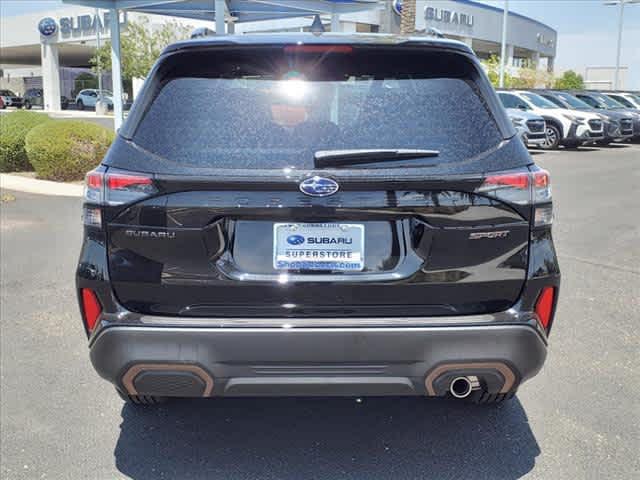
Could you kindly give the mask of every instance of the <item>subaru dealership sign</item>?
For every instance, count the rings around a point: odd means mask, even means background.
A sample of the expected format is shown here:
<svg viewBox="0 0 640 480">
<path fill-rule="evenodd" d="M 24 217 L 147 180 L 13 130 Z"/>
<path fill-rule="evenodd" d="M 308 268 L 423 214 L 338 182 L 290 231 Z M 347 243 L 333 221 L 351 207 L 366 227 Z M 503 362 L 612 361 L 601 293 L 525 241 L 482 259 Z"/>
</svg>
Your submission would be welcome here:
<svg viewBox="0 0 640 480">
<path fill-rule="evenodd" d="M 425 17 L 427 21 L 434 21 L 448 24 L 465 26 L 470 28 L 473 27 L 474 21 L 474 17 L 472 14 L 434 7 L 425 7 Z"/>
<path fill-rule="evenodd" d="M 96 36 L 97 32 L 108 34 L 111 21 L 111 15 L 109 11 L 105 11 L 97 15 L 95 14 L 86 14 L 60 17 L 57 21 L 50 17 L 43 18 L 38 24 L 38 29 L 43 37 L 50 37 L 59 32 L 62 39 L 73 39 Z M 119 22 L 124 25 L 127 21 L 126 12 L 123 12 Z"/>
</svg>

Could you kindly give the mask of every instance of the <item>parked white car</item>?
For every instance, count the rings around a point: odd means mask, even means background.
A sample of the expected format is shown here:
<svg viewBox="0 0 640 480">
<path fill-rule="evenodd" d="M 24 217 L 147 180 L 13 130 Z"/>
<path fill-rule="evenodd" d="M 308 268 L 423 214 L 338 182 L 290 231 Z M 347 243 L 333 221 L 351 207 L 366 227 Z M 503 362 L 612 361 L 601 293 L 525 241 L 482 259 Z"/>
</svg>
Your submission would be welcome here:
<svg viewBox="0 0 640 480">
<path fill-rule="evenodd" d="M 546 137 L 541 149 L 556 149 L 560 144 L 568 148 L 576 148 L 583 143 L 596 141 L 604 138 L 603 120 L 595 113 L 573 111 L 559 107 L 536 93 L 519 90 L 503 91 L 498 92 L 499 97 L 505 107 L 533 113 L 543 117 L 546 124 Z"/>
<path fill-rule="evenodd" d="M 511 108 L 507 108 L 506 111 L 523 143 L 527 146 L 541 146 L 546 140 L 546 124 L 544 118 L 531 112 Z"/>
<path fill-rule="evenodd" d="M 89 108 L 95 108 L 97 102 L 99 98 L 99 89 L 84 89 L 79 92 L 76 98 L 76 106 L 79 110 L 83 110 L 88 107 Z M 112 92 L 102 89 L 102 101 L 107 104 L 109 109 L 113 108 L 113 96 Z"/>
<path fill-rule="evenodd" d="M 627 108 L 640 109 L 640 94 L 636 94 L 627 92 L 603 92 L 604 94 L 622 104 Z"/>
</svg>

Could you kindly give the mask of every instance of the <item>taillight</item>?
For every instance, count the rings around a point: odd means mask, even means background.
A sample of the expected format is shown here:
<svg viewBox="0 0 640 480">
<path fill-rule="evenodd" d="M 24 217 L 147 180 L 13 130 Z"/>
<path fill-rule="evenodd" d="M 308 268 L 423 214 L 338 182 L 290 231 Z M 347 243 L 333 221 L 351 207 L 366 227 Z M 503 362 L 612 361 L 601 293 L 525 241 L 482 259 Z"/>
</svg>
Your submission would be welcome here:
<svg viewBox="0 0 640 480">
<path fill-rule="evenodd" d="M 122 174 L 107 174 L 107 188 L 111 191 L 116 190 L 120 190 L 120 191 L 138 188 L 146 188 L 147 185 L 152 185 L 152 179 L 149 177 L 136 175 Z"/>
<path fill-rule="evenodd" d="M 555 287 L 544 287 L 541 291 L 535 305 L 535 311 L 538 317 L 540 323 L 545 330 L 548 330 L 552 318 L 555 296 Z"/>
<path fill-rule="evenodd" d="M 103 184 L 104 176 L 103 171 L 95 170 L 88 173 L 85 178 L 85 204 L 83 208 L 83 223 L 88 226 L 100 228 L 102 225 L 102 214 L 100 206 L 90 205 L 91 204 L 102 204 L 104 196 L 103 193 Z"/>
<path fill-rule="evenodd" d="M 126 203 L 130 203 L 151 195 L 158 191 L 153 184 L 153 179 L 148 175 L 116 171 L 109 170 L 105 177 L 105 202 L 109 205 L 120 205 Z"/>
<path fill-rule="evenodd" d="M 151 176 L 144 174 L 111 169 L 106 173 L 100 170 L 95 170 L 90 172 L 86 175 L 85 198 L 86 202 L 99 204 L 116 205 L 133 202 L 153 194 L 157 192 Z"/>
<path fill-rule="evenodd" d="M 540 170 L 533 172 L 533 203 L 541 203 L 551 201 L 552 197 L 551 186 L 550 181 L 550 177 L 549 173 L 545 170 Z"/>
<path fill-rule="evenodd" d="M 85 204 L 83 208 L 83 221 L 85 225 L 100 228 L 102 224 L 102 205 L 115 206 L 138 201 L 157 192 L 151 176 L 143 174 L 113 169 L 109 169 L 105 174 L 103 166 L 86 174 L 85 191 Z"/>
<path fill-rule="evenodd" d="M 508 202 L 521 205 L 533 204 L 535 209 L 534 214 L 534 226 L 542 226 L 551 224 L 553 214 L 551 202 L 552 196 L 549 172 L 540 169 L 533 172 L 500 173 L 487 176 L 477 191 L 486 195 Z"/>
<path fill-rule="evenodd" d="M 541 169 L 533 172 L 532 199 L 534 206 L 534 226 L 538 227 L 552 224 L 553 218 L 552 195 L 550 179 L 550 174 L 545 170 Z"/>
<path fill-rule="evenodd" d="M 102 203 L 103 199 L 103 179 L 104 175 L 102 171 L 97 171 L 95 170 L 88 173 L 85 178 L 85 199 L 90 202 L 97 203 Z"/>
<path fill-rule="evenodd" d="M 496 174 L 487 176 L 482 185 L 476 190 L 485 194 L 511 203 L 520 204 L 528 204 L 531 199 L 530 185 L 531 181 L 530 172 L 520 172 L 516 173 L 512 173 Z"/>
<path fill-rule="evenodd" d="M 90 333 L 94 329 L 102 311 L 102 307 L 94 291 L 90 289 L 84 288 L 81 291 L 84 320 L 87 329 Z"/>
</svg>

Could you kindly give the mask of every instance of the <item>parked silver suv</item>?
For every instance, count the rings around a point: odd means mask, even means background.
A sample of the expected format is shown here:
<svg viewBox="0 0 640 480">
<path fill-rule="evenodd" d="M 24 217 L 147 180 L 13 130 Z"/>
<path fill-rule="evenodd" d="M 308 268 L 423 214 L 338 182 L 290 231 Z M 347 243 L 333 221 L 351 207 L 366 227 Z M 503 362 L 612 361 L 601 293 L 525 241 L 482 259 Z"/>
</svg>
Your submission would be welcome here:
<svg viewBox="0 0 640 480">
<path fill-rule="evenodd" d="M 519 136 L 525 145 L 526 146 L 539 146 L 544 144 L 546 140 L 546 124 L 544 118 L 533 113 L 511 108 L 507 108 L 507 113 L 513 124 Z"/>
</svg>

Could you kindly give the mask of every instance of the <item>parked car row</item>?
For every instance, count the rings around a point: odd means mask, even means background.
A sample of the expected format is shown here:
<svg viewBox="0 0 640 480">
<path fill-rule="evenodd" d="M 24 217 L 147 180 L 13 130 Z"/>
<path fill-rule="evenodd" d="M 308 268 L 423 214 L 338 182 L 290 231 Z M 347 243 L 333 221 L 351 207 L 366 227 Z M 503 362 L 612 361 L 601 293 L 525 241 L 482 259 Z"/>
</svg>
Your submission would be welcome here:
<svg viewBox="0 0 640 480">
<path fill-rule="evenodd" d="M 22 97 L 7 89 L 0 90 L 0 108 L 4 109 L 8 107 L 31 109 L 35 107 L 43 108 L 43 102 L 44 96 L 42 88 L 29 88 Z M 98 89 L 83 89 L 77 95 L 75 101 L 76 108 L 80 110 L 87 108 L 95 108 L 100 92 Z M 107 90 L 102 90 L 102 99 L 107 105 L 109 109 L 113 109 L 113 102 L 112 93 Z M 64 110 L 68 109 L 71 100 L 65 96 L 61 96 L 61 108 Z"/>
<path fill-rule="evenodd" d="M 640 139 L 640 97 L 630 92 L 605 92 L 581 90 L 577 91 L 544 90 L 499 90 L 498 95 L 521 138 L 527 146 L 538 146 L 544 149 L 556 149 L 561 145 L 567 148 L 575 148 L 587 144 L 605 146 L 613 142 L 620 142 L 632 139 Z M 540 125 L 543 125 L 544 135 L 540 135 Z"/>
<path fill-rule="evenodd" d="M 14 107 L 20 109 L 24 107 L 26 109 L 30 109 L 35 106 L 43 107 L 43 90 L 38 88 L 31 88 L 26 91 L 23 97 L 21 97 L 10 90 L 5 89 L 0 91 L 0 109 L 5 109 L 8 107 Z M 63 110 L 67 109 L 69 105 L 69 101 L 67 97 L 61 95 L 61 107 Z"/>
</svg>

